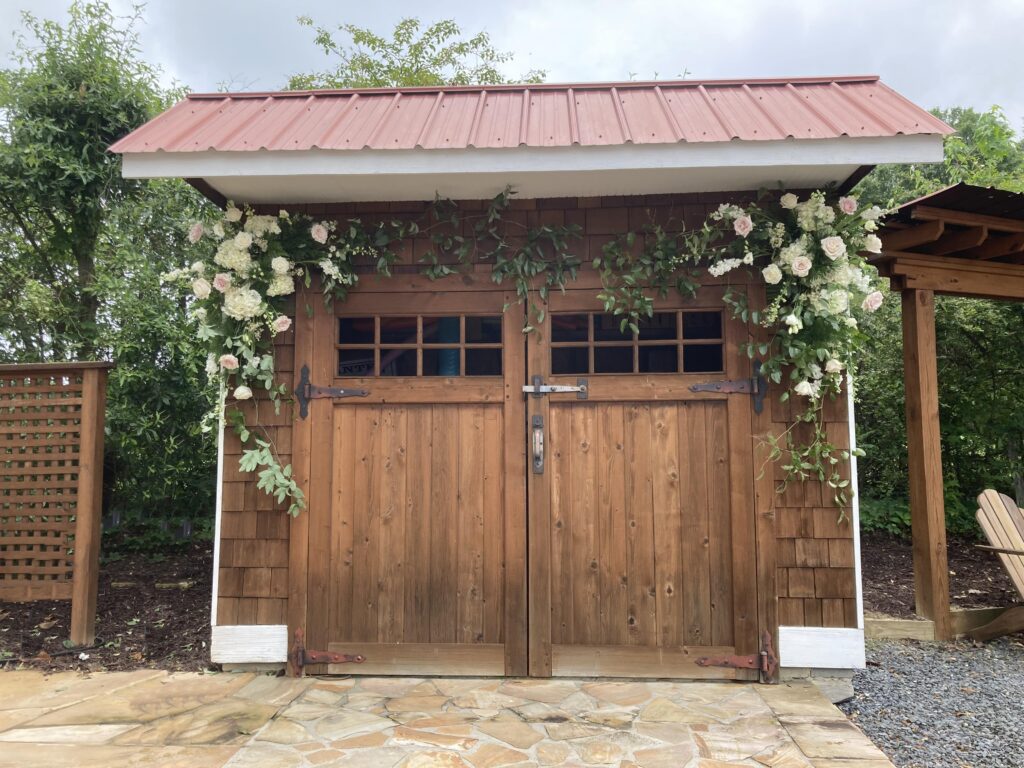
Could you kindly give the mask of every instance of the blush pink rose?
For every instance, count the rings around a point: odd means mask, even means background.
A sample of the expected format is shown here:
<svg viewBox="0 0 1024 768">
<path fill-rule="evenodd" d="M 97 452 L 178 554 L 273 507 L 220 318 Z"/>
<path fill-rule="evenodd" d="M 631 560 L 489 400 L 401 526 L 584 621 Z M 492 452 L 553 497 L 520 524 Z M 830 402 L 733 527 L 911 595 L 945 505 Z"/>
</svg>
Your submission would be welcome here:
<svg viewBox="0 0 1024 768">
<path fill-rule="evenodd" d="M 287 331 L 292 326 L 292 321 L 288 316 L 282 315 L 278 315 L 272 322 L 271 326 L 275 333 L 279 333 Z"/>
<path fill-rule="evenodd" d="M 862 309 L 869 312 L 875 312 L 880 308 L 883 302 L 884 298 L 883 294 L 879 291 L 874 291 L 865 297 L 862 303 Z"/>
<path fill-rule="evenodd" d="M 749 235 L 753 228 L 753 224 L 749 215 L 741 215 L 734 220 L 734 230 L 737 235 L 744 238 Z"/>
<path fill-rule="evenodd" d="M 221 368 L 228 370 L 237 370 L 239 366 L 239 361 L 233 354 L 224 354 L 219 357 L 218 362 Z"/>
<path fill-rule="evenodd" d="M 226 292 L 230 288 L 232 283 L 231 276 L 226 273 L 219 273 L 215 275 L 212 285 L 214 289 L 222 293 Z"/>
<path fill-rule="evenodd" d="M 321 244 L 325 244 L 328 238 L 328 230 L 323 224 L 317 223 L 312 226 L 311 231 L 311 237 L 317 242 Z"/>
<path fill-rule="evenodd" d="M 858 205 L 857 198 L 850 196 L 846 196 L 839 199 L 839 208 L 844 214 L 851 215 L 856 212 Z"/>
<path fill-rule="evenodd" d="M 204 225 L 200 222 L 195 222 L 190 229 L 188 236 L 189 243 L 197 243 L 202 237 L 204 233 Z"/>
</svg>

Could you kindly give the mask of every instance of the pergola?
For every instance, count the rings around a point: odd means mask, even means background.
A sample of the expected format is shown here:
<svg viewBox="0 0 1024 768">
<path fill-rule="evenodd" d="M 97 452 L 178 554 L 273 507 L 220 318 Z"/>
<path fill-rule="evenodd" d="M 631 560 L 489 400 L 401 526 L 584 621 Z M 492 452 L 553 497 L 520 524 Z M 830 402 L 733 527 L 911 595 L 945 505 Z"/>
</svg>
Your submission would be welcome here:
<svg viewBox="0 0 1024 768">
<path fill-rule="evenodd" d="M 882 254 L 873 261 L 883 276 L 890 278 L 891 290 L 901 292 L 910 501 L 917 614 L 934 622 L 934 639 L 950 639 L 954 632 L 950 603 L 941 453 L 934 294 L 1006 300 L 1024 300 L 1024 195 L 960 183 L 902 205 L 879 232 L 883 243 Z"/>
</svg>

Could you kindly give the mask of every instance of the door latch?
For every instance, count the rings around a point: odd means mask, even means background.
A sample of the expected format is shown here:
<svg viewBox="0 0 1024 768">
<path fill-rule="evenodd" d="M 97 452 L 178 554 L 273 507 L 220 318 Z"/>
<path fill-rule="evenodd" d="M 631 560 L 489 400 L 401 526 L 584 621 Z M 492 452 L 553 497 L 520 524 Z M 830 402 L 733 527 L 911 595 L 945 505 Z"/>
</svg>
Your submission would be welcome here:
<svg viewBox="0 0 1024 768">
<path fill-rule="evenodd" d="M 543 417 L 540 415 L 534 415 L 531 419 L 531 440 L 532 470 L 534 474 L 543 474 L 544 468 L 544 438 Z"/>
<path fill-rule="evenodd" d="M 537 399 L 546 394 L 569 393 L 576 393 L 578 400 L 586 400 L 588 396 L 588 380 L 585 378 L 578 378 L 576 386 L 570 385 L 556 385 L 544 384 L 542 376 L 536 375 L 531 378 L 531 385 L 524 385 L 521 390 Z"/>
</svg>

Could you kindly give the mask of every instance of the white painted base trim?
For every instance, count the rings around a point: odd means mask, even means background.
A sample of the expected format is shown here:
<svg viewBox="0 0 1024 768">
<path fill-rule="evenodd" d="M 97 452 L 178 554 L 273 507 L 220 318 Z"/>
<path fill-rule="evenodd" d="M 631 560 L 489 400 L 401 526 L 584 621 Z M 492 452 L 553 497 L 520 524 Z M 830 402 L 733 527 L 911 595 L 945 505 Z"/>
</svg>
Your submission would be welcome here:
<svg viewBox="0 0 1024 768">
<path fill-rule="evenodd" d="M 252 664 L 257 663 L 278 663 L 287 661 L 288 643 L 287 625 L 221 625 L 212 627 L 211 652 L 211 660 L 216 663 Z"/>
<path fill-rule="evenodd" d="M 860 629 L 805 627 L 779 627 L 779 646 L 780 666 L 787 667 L 833 669 L 861 669 L 865 667 L 865 653 L 864 630 Z"/>
</svg>

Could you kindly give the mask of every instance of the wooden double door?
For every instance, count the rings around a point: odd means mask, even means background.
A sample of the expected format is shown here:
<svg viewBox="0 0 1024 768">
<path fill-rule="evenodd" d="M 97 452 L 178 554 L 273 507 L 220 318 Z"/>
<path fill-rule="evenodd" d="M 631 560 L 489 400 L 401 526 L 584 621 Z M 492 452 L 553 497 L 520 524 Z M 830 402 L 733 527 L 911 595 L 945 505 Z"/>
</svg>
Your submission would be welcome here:
<svg viewBox="0 0 1024 768">
<path fill-rule="evenodd" d="M 601 311 L 592 290 L 575 290 L 551 299 L 548 318 L 538 332 L 523 334 L 523 314 L 507 291 L 465 288 L 446 292 L 356 292 L 334 311 L 318 306 L 306 325 L 313 383 L 361 393 L 310 400 L 307 431 L 310 448 L 307 519 L 297 527 L 307 542 L 305 574 L 298 574 L 305 610 L 291 611 L 291 622 L 305 626 L 308 647 L 364 655 L 364 664 L 330 671 L 391 674 L 743 677 L 745 671 L 695 665 L 700 656 L 756 652 L 757 618 L 754 545 L 751 397 L 691 390 L 691 385 L 749 376 L 749 361 L 735 351 L 747 328 L 728 319 L 715 289 L 693 301 L 665 305 L 635 334 Z M 295 348 L 305 348 L 298 328 Z"/>
</svg>

